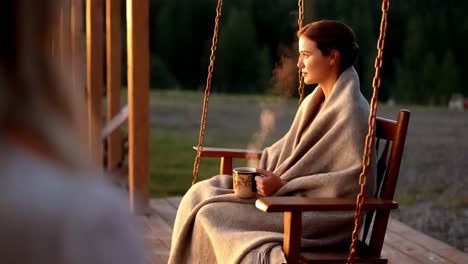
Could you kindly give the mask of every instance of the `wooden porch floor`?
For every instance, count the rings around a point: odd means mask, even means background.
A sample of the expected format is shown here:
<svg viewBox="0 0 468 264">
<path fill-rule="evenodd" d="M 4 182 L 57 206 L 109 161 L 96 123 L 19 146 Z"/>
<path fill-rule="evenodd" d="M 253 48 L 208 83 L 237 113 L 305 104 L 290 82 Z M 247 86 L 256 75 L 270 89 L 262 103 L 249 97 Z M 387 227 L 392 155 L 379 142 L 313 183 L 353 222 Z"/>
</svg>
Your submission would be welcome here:
<svg viewBox="0 0 468 264">
<path fill-rule="evenodd" d="M 432 263 L 451 263 L 464 264 L 468 263 L 468 254 L 465 253 L 442 242 L 413 229 L 406 225 L 394 219 L 390 219 L 382 254 L 389 259 L 389 263 L 395 264 Z M 146 263 L 167 263 L 171 241 L 172 228 L 181 197 L 169 197 L 171 198 L 152 199 L 150 203 L 152 210 L 151 216 L 141 217 L 145 227 L 146 257 Z"/>
</svg>

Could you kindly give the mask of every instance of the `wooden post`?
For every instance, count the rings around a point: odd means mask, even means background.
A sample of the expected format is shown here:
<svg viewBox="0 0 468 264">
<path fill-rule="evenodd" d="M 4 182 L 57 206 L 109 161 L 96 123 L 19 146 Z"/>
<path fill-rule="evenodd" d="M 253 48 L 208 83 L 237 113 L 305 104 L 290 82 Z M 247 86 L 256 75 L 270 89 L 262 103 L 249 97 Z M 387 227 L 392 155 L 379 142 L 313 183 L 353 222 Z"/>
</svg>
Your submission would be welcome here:
<svg viewBox="0 0 468 264">
<path fill-rule="evenodd" d="M 71 36 L 72 69 L 72 80 L 74 89 L 82 89 L 84 95 L 85 93 L 86 83 L 84 82 L 85 78 L 85 64 L 86 60 L 85 55 L 85 47 L 86 43 L 85 39 L 84 18 L 84 0 L 71 0 L 71 20 L 70 24 Z"/>
<path fill-rule="evenodd" d="M 102 142 L 101 138 L 102 120 L 102 113 L 103 77 L 103 0 L 86 0 L 86 24 L 87 46 L 87 78 L 88 112 L 88 138 L 90 158 L 98 164 L 102 164 Z"/>
<path fill-rule="evenodd" d="M 283 252 L 285 253 L 286 257 L 288 263 L 298 263 L 299 259 L 300 250 L 301 244 L 302 216 L 301 212 L 284 212 L 284 233 Z"/>
<path fill-rule="evenodd" d="M 221 157 L 220 160 L 220 168 L 219 173 L 222 175 L 232 175 L 232 158 L 228 157 Z"/>
<path fill-rule="evenodd" d="M 60 63 L 64 65 L 70 63 L 69 59 L 71 54 L 71 20 L 70 22 L 71 16 L 71 7 L 70 0 L 61 0 L 60 13 Z"/>
<path fill-rule="evenodd" d="M 71 0 L 71 20 L 70 24 L 71 30 L 71 42 L 72 64 L 72 84 L 74 89 L 81 89 L 85 95 L 86 94 L 85 71 L 86 66 L 85 47 L 86 43 L 84 23 L 84 0 Z"/>
<path fill-rule="evenodd" d="M 77 92 L 78 95 L 86 96 L 86 56 L 85 51 L 86 43 L 84 21 L 84 0 L 71 0 L 70 26 L 71 36 L 71 49 L 72 85 L 74 91 L 81 91 L 81 93 Z M 88 136 L 88 132 L 87 123 L 83 122 L 80 127 L 81 131 L 79 131 L 80 139 L 85 140 Z"/>
<path fill-rule="evenodd" d="M 128 79 L 129 130 L 129 172 L 130 202 L 132 210 L 138 213 L 144 212 L 148 208 L 149 202 L 149 36 L 149 0 L 127 0 L 127 35 Z"/>
<path fill-rule="evenodd" d="M 57 16 L 53 16 L 53 27 L 51 32 L 50 33 L 50 56 L 56 61 L 60 62 L 61 60 L 60 56 L 61 54 L 61 38 L 62 34 L 61 30 L 62 26 L 61 22 L 61 18 L 63 7 L 63 0 L 62 1 L 58 1 L 57 6 L 58 4 L 58 9 L 59 15 Z"/>
<path fill-rule="evenodd" d="M 121 108 L 121 43 L 121 21 L 120 17 L 121 9 L 121 5 L 120 0 L 106 0 L 106 44 L 107 85 L 107 120 L 109 121 L 118 114 Z M 111 171 L 112 169 L 116 168 L 123 155 L 122 146 L 122 133 L 120 129 L 117 129 L 111 134 L 107 140 L 107 169 Z"/>
</svg>

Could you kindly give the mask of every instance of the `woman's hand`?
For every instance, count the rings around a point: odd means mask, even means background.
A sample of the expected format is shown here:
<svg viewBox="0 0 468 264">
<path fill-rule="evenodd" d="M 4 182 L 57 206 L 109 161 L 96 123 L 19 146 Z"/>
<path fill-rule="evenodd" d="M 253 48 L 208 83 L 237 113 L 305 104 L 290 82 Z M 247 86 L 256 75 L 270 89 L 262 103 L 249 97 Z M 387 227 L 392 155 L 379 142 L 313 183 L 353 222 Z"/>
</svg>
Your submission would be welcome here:
<svg viewBox="0 0 468 264">
<path fill-rule="evenodd" d="M 271 172 L 261 169 L 256 168 L 256 172 L 261 174 L 261 176 L 256 176 L 255 179 L 257 188 L 257 192 L 259 195 L 266 196 L 270 196 L 273 194 L 284 185 L 287 183 L 278 176 Z"/>
</svg>

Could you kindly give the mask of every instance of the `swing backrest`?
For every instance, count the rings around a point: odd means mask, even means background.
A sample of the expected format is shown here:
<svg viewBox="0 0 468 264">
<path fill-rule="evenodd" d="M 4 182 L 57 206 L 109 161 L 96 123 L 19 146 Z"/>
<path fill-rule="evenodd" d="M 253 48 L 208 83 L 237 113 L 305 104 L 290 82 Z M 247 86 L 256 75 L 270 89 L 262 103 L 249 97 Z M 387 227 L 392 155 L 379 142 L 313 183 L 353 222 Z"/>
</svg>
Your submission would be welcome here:
<svg viewBox="0 0 468 264">
<path fill-rule="evenodd" d="M 381 199 L 388 200 L 393 200 L 401 162 L 409 122 L 410 112 L 406 110 L 400 110 L 397 121 L 377 117 L 376 124 L 376 148 L 378 156 L 377 171 L 377 180 L 376 178 L 377 187 L 374 196 Z M 388 216 L 389 212 L 376 212 L 372 210 L 366 214 L 361 241 L 366 242 L 367 235 L 370 231 L 370 238 L 368 244 L 371 252 L 380 255 L 388 220 Z M 374 222 L 372 226 L 372 219 Z"/>
<path fill-rule="evenodd" d="M 387 119 L 379 117 L 376 118 L 376 145 L 378 161 L 377 166 L 377 188 L 374 197 L 386 200 L 393 200 L 395 190 L 404 148 L 410 113 L 408 110 L 400 110 L 397 121 Z M 371 210 L 366 213 L 362 235 L 357 245 L 357 257 L 354 263 L 387 263 L 387 259 L 381 256 L 382 249 L 390 213 L 390 210 Z M 345 245 L 339 247 L 335 250 L 324 252 L 316 252 L 302 251 L 299 256 L 288 256 L 288 259 L 300 259 L 306 263 L 347 263 L 349 245 Z M 298 252 L 299 250 L 291 249 L 290 252 Z M 369 238 L 366 237 L 370 234 Z"/>
</svg>

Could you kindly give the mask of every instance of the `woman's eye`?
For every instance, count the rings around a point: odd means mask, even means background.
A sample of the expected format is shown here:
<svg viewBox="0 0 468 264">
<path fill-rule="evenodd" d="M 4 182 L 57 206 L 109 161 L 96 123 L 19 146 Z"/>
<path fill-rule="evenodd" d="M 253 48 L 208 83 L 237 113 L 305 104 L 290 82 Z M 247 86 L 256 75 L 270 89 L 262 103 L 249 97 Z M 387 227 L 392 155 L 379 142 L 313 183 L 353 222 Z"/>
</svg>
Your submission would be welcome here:
<svg viewBox="0 0 468 264">
<path fill-rule="evenodd" d="M 309 55 L 307 54 L 300 54 L 299 59 L 300 60 L 301 59 L 305 59 L 309 58 Z"/>
</svg>

